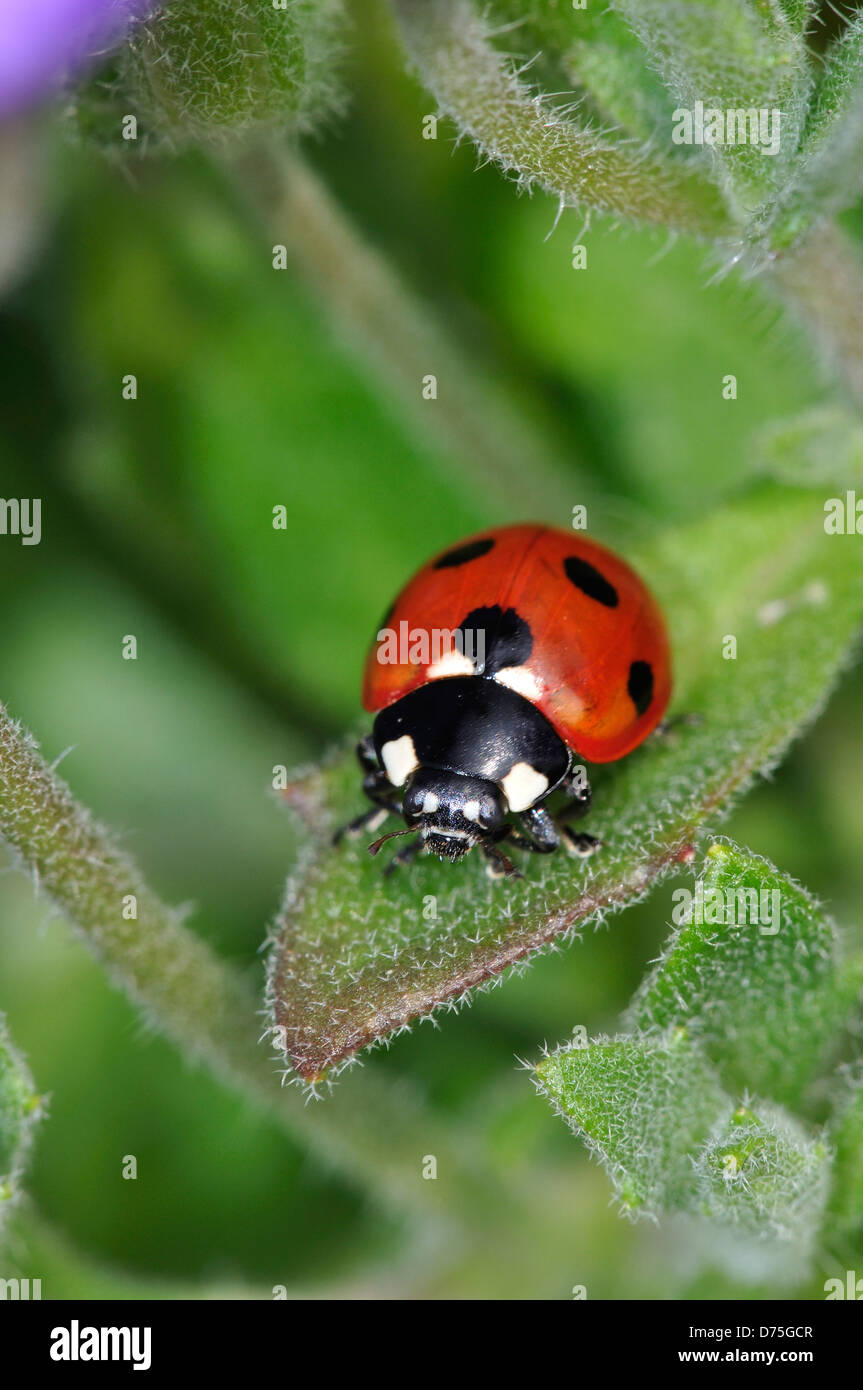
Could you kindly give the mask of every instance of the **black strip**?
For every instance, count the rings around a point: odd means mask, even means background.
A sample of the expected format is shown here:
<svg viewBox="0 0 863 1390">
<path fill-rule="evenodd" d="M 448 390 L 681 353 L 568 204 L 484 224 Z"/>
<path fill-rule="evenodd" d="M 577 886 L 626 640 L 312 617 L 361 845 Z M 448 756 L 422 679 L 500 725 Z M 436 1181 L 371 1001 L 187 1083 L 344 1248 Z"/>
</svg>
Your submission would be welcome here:
<svg viewBox="0 0 863 1390">
<path fill-rule="evenodd" d="M 567 577 L 572 583 L 589 597 L 610 608 L 617 607 L 619 600 L 617 591 L 594 566 L 580 557 L 572 556 L 564 560 L 564 569 Z"/>
<path fill-rule="evenodd" d="M 457 567 L 482 556 L 488 553 L 495 545 L 494 539 L 486 538 L 473 541 L 455 548 L 441 556 L 434 564 L 433 568 L 437 570 Z"/>
<path fill-rule="evenodd" d="M 460 623 L 458 631 L 464 634 L 460 649 L 474 658 L 476 673 L 490 677 L 500 670 L 512 666 L 522 666 L 529 660 L 533 647 L 533 639 L 529 624 L 511 608 L 504 611 L 497 605 L 472 610 Z"/>
<path fill-rule="evenodd" d="M 647 710 L 653 698 L 654 688 L 654 681 L 652 667 L 646 661 L 634 661 L 630 667 L 627 689 L 639 715 L 643 715 Z"/>
</svg>

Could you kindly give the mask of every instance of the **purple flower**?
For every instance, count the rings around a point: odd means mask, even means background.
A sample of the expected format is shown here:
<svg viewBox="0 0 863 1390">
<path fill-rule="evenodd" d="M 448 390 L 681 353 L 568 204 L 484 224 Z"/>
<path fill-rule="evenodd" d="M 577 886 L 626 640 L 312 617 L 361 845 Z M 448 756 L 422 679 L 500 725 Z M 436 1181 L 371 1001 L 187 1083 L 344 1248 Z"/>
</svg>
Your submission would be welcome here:
<svg viewBox="0 0 863 1390">
<path fill-rule="evenodd" d="M 122 39 L 132 19 L 151 6 L 147 0 L 0 0 L 0 119 L 53 94 L 69 74 Z"/>
</svg>

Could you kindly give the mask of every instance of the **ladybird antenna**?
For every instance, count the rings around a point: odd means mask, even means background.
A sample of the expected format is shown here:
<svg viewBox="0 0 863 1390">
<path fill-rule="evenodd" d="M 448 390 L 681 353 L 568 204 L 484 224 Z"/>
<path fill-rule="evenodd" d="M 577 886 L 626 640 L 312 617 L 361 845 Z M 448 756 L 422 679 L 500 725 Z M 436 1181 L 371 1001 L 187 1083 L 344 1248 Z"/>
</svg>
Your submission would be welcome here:
<svg viewBox="0 0 863 1390">
<path fill-rule="evenodd" d="M 397 830 L 386 833 L 373 842 L 367 847 L 370 855 L 375 856 L 383 845 L 387 841 L 398 837 L 417 833 L 415 828 L 408 828 Z"/>
</svg>

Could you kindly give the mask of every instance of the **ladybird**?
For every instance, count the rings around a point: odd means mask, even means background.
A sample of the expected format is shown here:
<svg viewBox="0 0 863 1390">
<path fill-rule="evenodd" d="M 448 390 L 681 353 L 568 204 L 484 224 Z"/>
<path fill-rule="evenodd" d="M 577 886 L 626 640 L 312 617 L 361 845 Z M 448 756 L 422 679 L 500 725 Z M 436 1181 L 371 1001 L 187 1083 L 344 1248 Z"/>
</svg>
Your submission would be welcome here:
<svg viewBox="0 0 863 1390">
<path fill-rule="evenodd" d="M 563 844 L 577 854 L 591 853 L 599 842 L 563 823 L 589 810 L 590 790 L 582 760 L 598 764 L 620 759 L 641 744 L 662 719 L 672 691 L 669 643 L 661 611 L 643 582 L 623 560 L 595 541 L 539 524 L 521 524 L 485 531 L 441 552 L 408 582 L 385 617 L 365 664 L 363 706 L 376 715 L 372 730 L 357 746 L 365 793 L 373 807 L 339 833 L 374 832 L 391 813 L 402 817 L 406 827 L 382 836 L 368 847 L 373 854 L 392 836 L 414 834 L 414 841 L 395 855 L 388 868 L 408 861 L 421 850 L 455 862 L 478 846 L 492 874 L 518 875 L 501 845 L 548 854 Z M 555 790 L 567 799 L 555 820 L 544 803 Z"/>
</svg>

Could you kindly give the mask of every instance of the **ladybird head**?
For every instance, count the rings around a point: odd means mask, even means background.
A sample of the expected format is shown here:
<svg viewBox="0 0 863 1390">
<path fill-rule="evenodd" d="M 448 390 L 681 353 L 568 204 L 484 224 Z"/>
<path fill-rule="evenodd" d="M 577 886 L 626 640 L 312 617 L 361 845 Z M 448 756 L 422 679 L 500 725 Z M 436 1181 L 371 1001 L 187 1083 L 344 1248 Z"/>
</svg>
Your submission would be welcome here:
<svg viewBox="0 0 863 1390">
<path fill-rule="evenodd" d="M 403 815 L 409 828 L 417 830 L 427 849 L 442 859 L 458 860 L 477 844 L 488 840 L 503 826 L 506 814 L 506 804 L 502 792 L 495 783 L 455 772 L 420 768 L 408 780 L 403 801 Z"/>
</svg>

